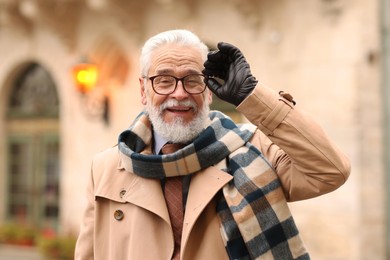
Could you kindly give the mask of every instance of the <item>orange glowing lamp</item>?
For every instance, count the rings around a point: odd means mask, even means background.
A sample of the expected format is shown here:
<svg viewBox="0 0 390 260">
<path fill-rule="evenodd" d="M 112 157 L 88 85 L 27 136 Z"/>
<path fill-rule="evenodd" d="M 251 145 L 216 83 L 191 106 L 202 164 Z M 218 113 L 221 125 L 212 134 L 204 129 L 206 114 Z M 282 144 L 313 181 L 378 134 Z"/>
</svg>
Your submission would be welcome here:
<svg viewBox="0 0 390 260">
<path fill-rule="evenodd" d="M 73 76 L 77 87 L 81 93 L 87 93 L 91 91 L 95 88 L 97 82 L 98 76 L 98 70 L 96 65 L 87 63 L 82 63 L 75 65 L 73 68 Z"/>
</svg>

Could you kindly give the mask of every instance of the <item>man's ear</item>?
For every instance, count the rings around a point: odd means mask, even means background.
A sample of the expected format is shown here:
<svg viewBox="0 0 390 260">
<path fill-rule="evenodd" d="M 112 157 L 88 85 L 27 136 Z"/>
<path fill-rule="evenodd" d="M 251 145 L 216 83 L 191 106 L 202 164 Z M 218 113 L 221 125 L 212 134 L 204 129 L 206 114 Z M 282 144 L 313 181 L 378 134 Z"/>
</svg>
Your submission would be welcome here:
<svg viewBox="0 0 390 260">
<path fill-rule="evenodd" d="M 212 91 L 208 90 L 208 93 L 206 94 L 206 98 L 208 98 L 209 104 L 210 106 L 212 103 L 212 99 L 213 95 Z"/>
<path fill-rule="evenodd" d="M 144 105 L 146 105 L 146 100 L 147 102 L 146 96 L 146 92 L 145 87 L 146 87 L 144 83 L 144 80 L 141 76 L 139 79 L 140 86 L 141 98 L 141 103 Z"/>
</svg>

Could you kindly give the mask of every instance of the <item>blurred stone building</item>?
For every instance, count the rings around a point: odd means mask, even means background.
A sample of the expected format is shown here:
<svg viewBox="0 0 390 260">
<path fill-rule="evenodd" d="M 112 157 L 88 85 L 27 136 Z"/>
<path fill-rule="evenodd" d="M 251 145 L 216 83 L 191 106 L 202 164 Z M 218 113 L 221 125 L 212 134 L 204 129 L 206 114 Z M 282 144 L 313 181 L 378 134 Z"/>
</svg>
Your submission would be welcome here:
<svg viewBox="0 0 390 260">
<path fill-rule="evenodd" d="M 230 42 L 240 47 L 246 56 L 254 73 L 261 82 L 275 89 L 291 92 L 300 107 L 315 117 L 341 149 L 345 151 L 352 161 L 352 175 L 346 184 L 333 193 L 309 200 L 290 204 L 303 237 L 313 259 L 386 259 L 390 256 L 388 246 L 387 194 L 390 165 L 389 148 L 389 108 L 390 76 L 389 47 L 390 5 L 388 0 L 182 0 L 0 0 L 0 225 L 11 221 L 30 224 L 40 228 L 52 228 L 60 232 L 77 234 L 85 202 L 85 187 L 93 154 L 116 144 L 118 134 L 129 125 L 142 108 L 139 98 L 138 61 L 141 46 L 146 39 L 156 33 L 166 29 L 183 28 L 195 31 L 212 49 L 218 41 Z M 74 70 L 80 63 L 95 63 L 98 73 L 97 87 L 90 92 L 80 91 L 74 80 Z M 237 120 L 244 120 L 231 109 L 216 100 L 213 107 L 222 109 Z"/>
</svg>

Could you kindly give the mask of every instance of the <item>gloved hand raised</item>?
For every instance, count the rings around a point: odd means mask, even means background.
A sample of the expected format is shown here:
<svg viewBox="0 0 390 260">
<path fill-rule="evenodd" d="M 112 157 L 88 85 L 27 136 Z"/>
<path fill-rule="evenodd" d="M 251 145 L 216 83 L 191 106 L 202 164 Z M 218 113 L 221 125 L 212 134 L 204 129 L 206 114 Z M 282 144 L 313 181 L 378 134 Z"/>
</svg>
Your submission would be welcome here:
<svg viewBox="0 0 390 260">
<path fill-rule="evenodd" d="M 213 51 L 208 54 L 208 58 L 204 65 L 205 69 L 202 71 L 204 75 L 211 77 L 207 79 L 207 84 L 211 91 L 221 99 L 237 106 L 250 94 L 257 84 L 256 78 L 251 74 L 250 67 L 240 50 L 236 47 L 228 43 L 220 42 L 217 46 L 219 50 Z"/>
</svg>

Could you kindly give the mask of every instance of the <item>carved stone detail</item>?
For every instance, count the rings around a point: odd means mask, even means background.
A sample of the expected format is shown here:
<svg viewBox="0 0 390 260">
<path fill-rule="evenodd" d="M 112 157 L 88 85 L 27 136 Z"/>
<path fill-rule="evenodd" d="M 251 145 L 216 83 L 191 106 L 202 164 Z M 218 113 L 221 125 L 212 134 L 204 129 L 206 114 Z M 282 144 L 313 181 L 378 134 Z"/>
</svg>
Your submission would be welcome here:
<svg viewBox="0 0 390 260">
<path fill-rule="evenodd" d="M 145 40 L 143 36 L 145 22 L 145 17 L 152 6 L 159 5 L 162 7 L 172 7 L 176 4 L 178 4 L 178 0 L 148 0 L 140 1 L 118 0 L 113 1 L 109 0 L 15 0 L 11 1 L 7 0 L 0 0 L 0 30 L 2 26 L 10 26 L 19 28 L 27 32 L 31 32 L 38 23 L 41 26 L 47 26 L 52 32 L 56 34 L 67 47 L 71 51 L 77 48 L 77 30 L 82 14 L 87 11 L 103 12 L 116 18 L 120 26 L 130 33 L 141 41 Z M 256 28 L 260 26 L 262 17 L 261 12 L 264 0 L 230 0 L 229 2 L 234 5 L 242 16 L 250 25 Z M 190 10 L 188 19 L 192 19 L 197 16 L 200 3 L 196 0 L 185 0 L 183 3 Z"/>
</svg>

